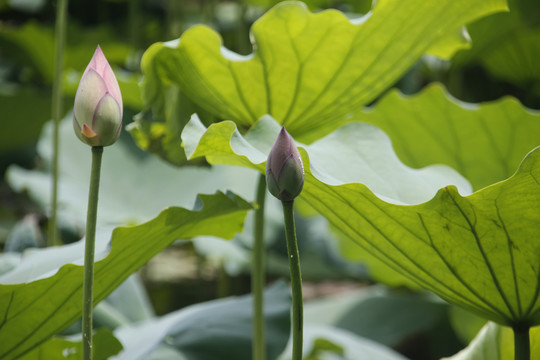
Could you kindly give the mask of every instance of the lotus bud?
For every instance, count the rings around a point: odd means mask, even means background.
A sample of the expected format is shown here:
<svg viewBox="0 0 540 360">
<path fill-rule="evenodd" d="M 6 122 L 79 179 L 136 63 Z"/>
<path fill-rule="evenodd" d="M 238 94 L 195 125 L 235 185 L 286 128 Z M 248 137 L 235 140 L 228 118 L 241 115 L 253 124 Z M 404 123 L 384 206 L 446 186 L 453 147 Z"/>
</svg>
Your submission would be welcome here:
<svg viewBox="0 0 540 360">
<path fill-rule="evenodd" d="M 271 194 L 280 200 L 285 201 L 291 201 L 301 193 L 304 182 L 304 170 L 302 161 L 298 150 L 291 137 L 283 126 L 270 152 L 266 166 L 266 176 L 267 186 Z"/>
<path fill-rule="evenodd" d="M 123 106 L 121 92 L 115 76 L 100 47 L 98 46 L 93 56 L 82 77 L 77 90 L 74 103 L 74 113 L 73 122 L 75 133 L 81 141 L 91 146 L 107 146 L 113 144 L 119 137 L 122 125 Z"/>
</svg>

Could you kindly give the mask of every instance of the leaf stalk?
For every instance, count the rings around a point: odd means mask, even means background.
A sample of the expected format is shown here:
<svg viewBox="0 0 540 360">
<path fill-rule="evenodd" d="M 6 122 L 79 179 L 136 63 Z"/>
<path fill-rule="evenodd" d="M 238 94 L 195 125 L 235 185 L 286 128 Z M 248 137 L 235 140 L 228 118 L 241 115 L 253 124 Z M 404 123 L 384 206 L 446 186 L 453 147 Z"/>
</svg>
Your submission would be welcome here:
<svg viewBox="0 0 540 360">
<path fill-rule="evenodd" d="M 514 345 L 515 355 L 514 360 L 531 360 L 530 353 L 530 338 L 529 333 L 530 327 L 526 326 L 513 326 L 514 338 Z"/>
</svg>

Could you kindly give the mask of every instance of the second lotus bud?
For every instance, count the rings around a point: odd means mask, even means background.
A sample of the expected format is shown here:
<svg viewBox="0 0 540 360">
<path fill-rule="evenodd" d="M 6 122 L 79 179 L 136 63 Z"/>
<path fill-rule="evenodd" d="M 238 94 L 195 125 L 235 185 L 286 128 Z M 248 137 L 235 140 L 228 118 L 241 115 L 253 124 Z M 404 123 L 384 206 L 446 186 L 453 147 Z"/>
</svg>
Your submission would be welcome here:
<svg viewBox="0 0 540 360">
<path fill-rule="evenodd" d="M 81 141 L 91 146 L 107 146 L 113 144 L 119 137 L 122 124 L 123 107 L 121 94 L 119 86 L 115 76 L 111 68 L 100 47 L 98 46 L 80 81 L 75 98 L 74 107 L 74 116 L 73 123 L 75 132 Z"/>
<path fill-rule="evenodd" d="M 302 161 L 298 150 L 291 137 L 283 126 L 270 152 L 266 166 L 266 176 L 267 186 L 271 194 L 280 200 L 285 201 L 291 201 L 301 193 L 304 182 L 304 170 Z"/>
</svg>

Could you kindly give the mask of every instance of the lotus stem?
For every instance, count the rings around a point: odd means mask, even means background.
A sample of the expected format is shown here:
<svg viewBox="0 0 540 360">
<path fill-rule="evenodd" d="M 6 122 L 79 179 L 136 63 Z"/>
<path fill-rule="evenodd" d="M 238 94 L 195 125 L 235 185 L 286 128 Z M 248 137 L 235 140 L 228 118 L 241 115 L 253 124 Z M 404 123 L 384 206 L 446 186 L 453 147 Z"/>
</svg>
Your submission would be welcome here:
<svg viewBox="0 0 540 360">
<path fill-rule="evenodd" d="M 285 225 L 286 237 L 291 281 L 292 295 L 292 324 L 291 328 L 292 336 L 292 360 L 302 360 L 303 344 L 303 307 L 302 284 L 301 272 L 295 225 L 293 205 L 295 200 L 290 201 L 282 201 Z"/>
<path fill-rule="evenodd" d="M 256 197 L 258 208 L 255 212 L 254 227 L 254 239 L 252 265 L 252 272 L 251 283 L 253 302 L 253 360 L 265 360 L 266 356 L 264 328 L 263 301 L 263 293 L 265 281 L 265 254 L 264 231 L 264 213 L 266 193 L 266 181 L 265 176 L 263 173 L 259 178 Z"/>
<path fill-rule="evenodd" d="M 98 198 L 103 146 L 96 146 L 92 148 L 92 160 L 89 192 L 87 216 L 85 246 L 84 269 L 83 292 L 82 326 L 83 346 L 83 360 L 92 360 L 92 328 L 93 292 L 94 266 L 95 239 L 97 218 Z"/>
<path fill-rule="evenodd" d="M 513 326 L 514 338 L 515 360 L 531 360 L 530 353 L 530 345 L 529 326 Z"/>
<path fill-rule="evenodd" d="M 48 246 L 60 244 L 57 233 L 57 209 L 58 187 L 59 130 L 59 126 L 62 108 L 62 83 L 63 57 L 64 45 L 65 41 L 67 9 L 68 0 L 58 0 L 57 6 L 55 30 L 55 48 L 56 52 L 55 59 L 55 72 L 52 91 L 52 104 L 53 136 L 52 175 L 51 204 L 51 212 L 50 221 L 48 227 Z"/>
</svg>

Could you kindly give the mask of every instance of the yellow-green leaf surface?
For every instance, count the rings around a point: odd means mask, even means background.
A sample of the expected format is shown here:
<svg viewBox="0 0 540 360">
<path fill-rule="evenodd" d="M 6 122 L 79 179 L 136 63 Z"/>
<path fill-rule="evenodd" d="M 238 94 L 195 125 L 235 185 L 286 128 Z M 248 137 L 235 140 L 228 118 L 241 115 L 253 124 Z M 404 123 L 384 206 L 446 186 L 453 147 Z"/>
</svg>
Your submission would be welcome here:
<svg viewBox="0 0 540 360">
<path fill-rule="evenodd" d="M 412 0 L 380 0 L 372 12 L 360 19 L 350 20 L 339 11 L 329 10 L 313 14 L 300 2 L 281 2 L 255 22 L 251 30 L 255 50 L 250 56 L 241 56 L 224 48 L 219 34 L 205 26 L 195 26 L 184 33 L 179 41 L 155 44 L 148 49 L 142 60 L 142 68 L 145 76 L 142 86 L 143 106 L 150 108 L 160 103 L 163 91 L 171 83 L 179 84 L 184 93 L 202 107 L 219 117 L 233 120 L 241 130 L 247 129 L 266 113 L 272 116 L 300 141 L 311 142 L 321 137 L 348 120 L 345 115 L 374 99 L 397 80 L 424 53 L 440 39 L 455 33 L 465 24 L 479 17 L 506 9 L 505 0 L 444 0 L 434 1 Z"/>
<path fill-rule="evenodd" d="M 384 130 L 390 137 L 397 154 L 404 163 L 415 168 L 439 163 L 448 165 L 457 170 L 470 181 L 476 190 L 511 176 L 521 161 L 525 154 L 540 144 L 540 112 L 526 109 L 515 98 L 506 98 L 493 102 L 478 105 L 461 102 L 449 96 L 440 85 L 433 85 L 413 96 L 404 96 L 397 91 L 393 91 L 380 100 L 373 108 L 363 110 L 357 114 L 357 119 L 373 124 Z"/>
<path fill-rule="evenodd" d="M 406 206 L 387 203 L 376 196 L 365 185 L 358 183 L 331 185 L 322 181 L 324 170 L 311 165 L 308 156 L 310 148 L 300 148 L 306 171 L 305 186 L 300 196 L 349 239 L 341 243 L 345 253 L 354 258 L 368 252 L 415 282 L 445 299 L 501 324 L 509 325 L 519 323 L 540 324 L 539 282 L 540 272 L 540 242 L 533 240 L 540 238 L 540 147 L 526 155 L 517 173 L 510 178 L 467 196 L 461 196 L 455 186 L 443 187 L 431 200 L 418 205 Z M 198 138 L 185 148 L 200 156 L 205 156 L 209 162 L 244 164 L 262 171 L 264 164 L 264 151 L 268 152 L 264 132 L 249 134 L 249 141 L 237 133 L 219 138 L 219 131 L 214 131 L 213 146 L 197 149 Z M 360 167 L 366 159 L 348 159 L 348 168 Z M 344 137 L 343 142 L 351 144 L 358 139 Z M 217 123 L 208 130 L 219 128 Z"/>
<path fill-rule="evenodd" d="M 175 240 L 188 238 L 200 235 L 212 235 L 229 238 L 242 229 L 244 219 L 251 205 L 240 198 L 230 194 L 218 193 L 214 195 L 200 195 L 194 210 L 172 207 L 165 210 L 156 218 L 139 226 L 117 228 L 112 232 L 110 253 L 95 264 L 94 298 L 96 303 L 105 298 L 132 273 Z M 75 321 L 81 315 L 83 266 L 68 264 L 61 267 L 53 276 L 21 283 L 21 277 L 30 271 L 17 271 L 18 267 L 0 278 L 0 343 L 0 359 L 14 359 L 26 353 Z M 39 250 L 44 257 L 51 256 L 64 247 Z M 107 239 L 97 239 L 98 243 L 107 244 Z M 103 254 L 95 250 L 98 257 Z M 20 266 L 25 264 L 24 259 Z"/>
</svg>

